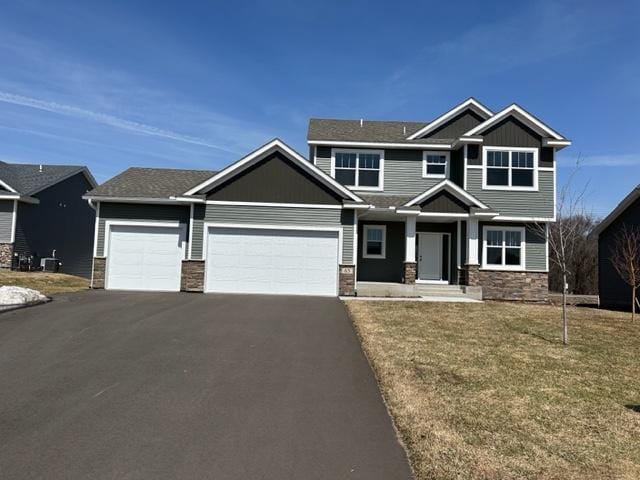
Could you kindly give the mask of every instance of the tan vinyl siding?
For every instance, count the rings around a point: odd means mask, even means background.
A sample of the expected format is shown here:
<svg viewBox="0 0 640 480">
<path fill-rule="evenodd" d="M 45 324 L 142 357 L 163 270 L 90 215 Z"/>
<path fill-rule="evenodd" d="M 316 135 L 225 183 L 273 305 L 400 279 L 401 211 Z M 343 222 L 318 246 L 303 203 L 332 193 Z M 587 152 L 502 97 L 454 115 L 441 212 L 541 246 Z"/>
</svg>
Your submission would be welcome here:
<svg viewBox="0 0 640 480">
<path fill-rule="evenodd" d="M 13 222 L 13 216 L 14 200 L 6 200 L 4 201 L 0 201 L 0 243 L 11 243 L 11 234 Z"/>
<path fill-rule="evenodd" d="M 539 187 L 538 191 L 498 190 L 482 190 L 482 168 L 468 168 L 467 173 L 467 191 L 498 212 L 503 216 L 514 216 L 550 218 L 554 216 L 554 172 L 549 170 L 542 170 L 538 172 L 538 179 Z"/>
<path fill-rule="evenodd" d="M 222 205 L 209 204 L 205 205 L 196 205 L 194 213 L 192 259 L 201 259 L 203 252 L 204 223 L 218 223 L 250 225 L 254 224 L 279 226 L 284 225 L 318 227 L 343 227 L 343 263 L 352 263 L 353 249 L 353 218 L 339 209 L 275 207 L 236 205 Z"/>
<path fill-rule="evenodd" d="M 168 221 L 178 221 L 188 226 L 189 218 L 189 206 L 175 205 L 130 204 L 122 203 L 110 203 L 100 202 L 100 215 L 98 223 L 97 248 L 96 251 L 97 256 L 105 256 L 104 247 L 106 221 L 111 220 L 121 220 L 135 222 Z"/>
</svg>

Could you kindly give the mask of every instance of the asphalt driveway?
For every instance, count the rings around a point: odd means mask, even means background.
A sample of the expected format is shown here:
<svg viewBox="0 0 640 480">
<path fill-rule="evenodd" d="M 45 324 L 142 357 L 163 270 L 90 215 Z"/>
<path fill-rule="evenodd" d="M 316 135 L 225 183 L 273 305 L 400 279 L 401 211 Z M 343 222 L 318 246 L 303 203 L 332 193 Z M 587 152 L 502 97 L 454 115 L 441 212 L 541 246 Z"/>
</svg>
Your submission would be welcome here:
<svg viewBox="0 0 640 480">
<path fill-rule="evenodd" d="M 0 314 L 0 478 L 73 478 L 357 479 L 406 479 L 411 477 L 404 451 L 399 444 L 373 376 L 340 301 L 328 298 L 93 292 L 65 296 L 47 305 Z"/>
</svg>

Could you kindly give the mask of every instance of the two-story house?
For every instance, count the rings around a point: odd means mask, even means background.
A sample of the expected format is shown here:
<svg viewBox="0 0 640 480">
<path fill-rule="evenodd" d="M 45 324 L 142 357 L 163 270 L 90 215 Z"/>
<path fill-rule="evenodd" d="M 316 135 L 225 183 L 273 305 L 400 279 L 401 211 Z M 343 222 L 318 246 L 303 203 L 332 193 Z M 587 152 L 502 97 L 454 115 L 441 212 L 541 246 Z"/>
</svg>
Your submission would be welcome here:
<svg viewBox="0 0 640 480">
<path fill-rule="evenodd" d="M 219 172 L 155 169 L 129 169 L 86 195 L 97 208 L 93 282 L 95 288 L 254 293 L 345 295 L 385 290 L 371 288 L 377 285 L 405 286 L 410 295 L 418 285 L 459 285 L 481 291 L 484 298 L 543 300 L 547 294 L 548 250 L 544 226 L 555 220 L 555 151 L 569 145 L 570 141 L 515 104 L 495 113 L 471 98 L 430 122 L 394 122 L 311 119 L 308 132 L 309 160 L 276 139 Z"/>
</svg>

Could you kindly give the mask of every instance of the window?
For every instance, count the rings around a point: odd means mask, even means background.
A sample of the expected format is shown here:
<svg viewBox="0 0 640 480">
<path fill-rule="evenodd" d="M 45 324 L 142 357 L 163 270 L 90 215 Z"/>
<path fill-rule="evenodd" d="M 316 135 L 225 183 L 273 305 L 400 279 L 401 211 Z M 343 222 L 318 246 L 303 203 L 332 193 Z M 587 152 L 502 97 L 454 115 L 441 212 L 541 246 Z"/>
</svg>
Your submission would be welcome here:
<svg viewBox="0 0 640 480">
<path fill-rule="evenodd" d="M 423 154 L 423 177 L 446 178 L 449 159 L 449 152 L 439 152 L 425 151 Z"/>
<path fill-rule="evenodd" d="M 485 171 L 483 188 L 496 189 L 518 189 L 533 190 L 537 189 L 537 174 L 536 170 L 538 150 L 534 148 L 504 149 L 485 147 Z"/>
<path fill-rule="evenodd" d="M 381 151 L 366 151 L 334 150 L 334 178 L 343 185 L 364 190 L 382 190 L 382 174 L 383 156 Z"/>
<path fill-rule="evenodd" d="M 485 227 L 484 232 L 483 268 L 510 269 L 523 269 L 525 265 L 524 258 L 524 228 L 518 227 L 511 228 L 493 227 Z"/>
<path fill-rule="evenodd" d="M 386 226 L 366 225 L 363 228 L 363 258 L 369 258 L 384 259 L 386 256 Z"/>
</svg>

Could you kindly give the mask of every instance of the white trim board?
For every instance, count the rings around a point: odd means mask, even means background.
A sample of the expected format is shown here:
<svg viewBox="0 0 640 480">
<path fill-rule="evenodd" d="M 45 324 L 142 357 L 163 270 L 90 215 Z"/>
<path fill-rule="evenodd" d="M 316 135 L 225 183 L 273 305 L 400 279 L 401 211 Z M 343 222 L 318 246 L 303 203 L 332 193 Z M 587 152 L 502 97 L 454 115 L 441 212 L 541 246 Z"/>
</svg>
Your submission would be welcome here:
<svg viewBox="0 0 640 480">
<path fill-rule="evenodd" d="M 508 116 L 513 115 L 534 130 L 541 134 L 550 136 L 557 140 L 568 141 L 561 135 L 539 120 L 519 106 L 514 103 L 494 115 L 482 123 L 463 134 L 464 137 L 477 135 Z"/>
<path fill-rule="evenodd" d="M 485 120 L 494 114 L 489 109 L 473 98 L 470 98 L 446 112 L 421 129 L 409 136 L 407 140 L 414 140 L 424 136 L 438 127 L 442 125 L 464 111 L 470 109 L 481 115 Z"/>
<path fill-rule="evenodd" d="M 421 202 L 443 189 L 447 190 L 455 196 L 466 203 L 476 205 L 482 209 L 488 209 L 489 207 L 448 179 L 445 179 L 411 200 L 402 206 L 409 207 Z"/>
<path fill-rule="evenodd" d="M 289 203 L 256 202 L 234 201 L 220 201 L 208 200 L 203 203 L 214 205 L 239 206 L 271 207 L 301 208 L 333 209 L 344 209 L 343 205 L 323 204 L 311 204 Z M 361 208 L 359 204 L 357 208 Z"/>
<path fill-rule="evenodd" d="M 427 144 L 417 143 L 377 142 L 355 141 L 343 141 L 321 140 L 309 140 L 307 144 L 312 145 L 342 147 L 371 148 L 390 148 L 413 149 L 441 149 L 450 150 L 453 148 L 451 144 L 443 144 L 433 143 Z"/>
<path fill-rule="evenodd" d="M 207 180 L 203 182 L 183 194 L 186 195 L 194 195 L 206 188 L 210 189 L 231 177 L 243 171 L 253 164 L 261 160 L 269 154 L 279 150 L 299 166 L 316 177 L 327 186 L 340 193 L 357 202 L 363 202 L 360 198 L 348 189 L 332 178 L 279 139 L 274 139 L 211 177 Z"/>
</svg>

